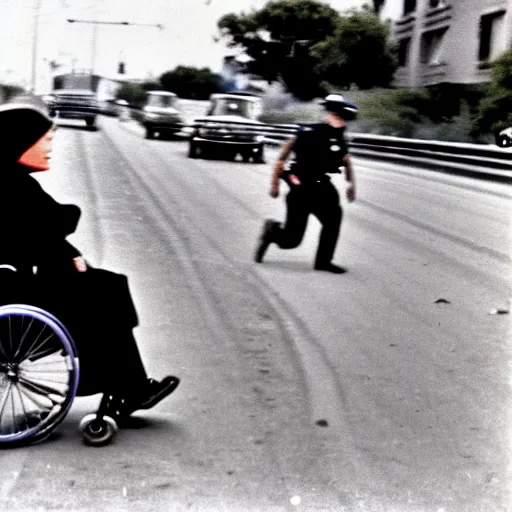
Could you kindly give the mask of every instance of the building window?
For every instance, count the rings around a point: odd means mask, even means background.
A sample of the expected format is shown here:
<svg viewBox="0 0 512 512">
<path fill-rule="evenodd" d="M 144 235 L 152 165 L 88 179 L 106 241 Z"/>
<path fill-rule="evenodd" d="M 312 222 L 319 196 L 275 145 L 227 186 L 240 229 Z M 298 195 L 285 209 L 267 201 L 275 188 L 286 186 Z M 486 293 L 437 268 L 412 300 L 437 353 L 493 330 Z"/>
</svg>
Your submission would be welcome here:
<svg viewBox="0 0 512 512">
<path fill-rule="evenodd" d="M 404 12 L 403 10 L 404 16 L 405 16 L 410 13 L 415 11 L 416 9 L 416 0 L 404 0 Z"/>
<path fill-rule="evenodd" d="M 505 16 L 505 11 L 499 11 L 493 13 L 481 16 L 480 21 L 480 28 L 479 51 L 478 57 L 480 61 L 484 61 L 491 60 L 499 54 L 504 49 L 500 43 L 500 39 L 503 33 L 503 29 Z"/>
<path fill-rule="evenodd" d="M 403 38 L 398 43 L 398 65 L 401 67 L 407 67 L 409 63 L 409 55 L 411 38 Z"/>
<path fill-rule="evenodd" d="M 422 63 L 434 65 L 443 63 L 443 53 L 444 41 L 447 28 L 446 28 L 436 30 L 427 32 L 422 35 L 421 44 L 421 61 Z"/>
</svg>

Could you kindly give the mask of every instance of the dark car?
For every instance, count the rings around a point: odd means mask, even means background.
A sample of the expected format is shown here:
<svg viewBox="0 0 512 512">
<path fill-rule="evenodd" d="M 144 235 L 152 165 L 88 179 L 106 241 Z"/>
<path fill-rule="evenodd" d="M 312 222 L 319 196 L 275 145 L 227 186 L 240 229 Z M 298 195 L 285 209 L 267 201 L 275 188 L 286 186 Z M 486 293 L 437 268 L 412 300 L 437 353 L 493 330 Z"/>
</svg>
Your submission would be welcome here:
<svg viewBox="0 0 512 512">
<path fill-rule="evenodd" d="M 146 133 L 145 135 L 147 139 L 154 139 L 156 132 L 161 137 L 164 133 L 175 135 L 181 132 L 185 124 L 177 108 L 178 96 L 172 92 L 155 90 L 147 92 L 147 99 L 142 111 L 141 122 L 145 129 Z"/>
<path fill-rule="evenodd" d="M 239 153 L 245 162 L 251 161 L 258 163 L 264 163 L 264 137 L 259 131 L 259 125 L 265 125 L 257 120 L 262 110 L 261 97 L 250 94 L 245 95 L 239 94 L 213 94 L 210 98 L 210 106 L 206 117 L 196 119 L 193 124 L 189 145 L 189 158 L 195 158 L 213 156 L 220 156 L 234 160 Z"/>
<path fill-rule="evenodd" d="M 87 126 L 92 128 L 95 127 L 96 117 L 99 111 L 99 106 L 94 92 L 86 89 L 61 89 L 53 91 L 50 95 L 43 97 L 47 106 L 49 114 L 52 117 L 75 119 L 81 119 L 85 120 Z"/>
<path fill-rule="evenodd" d="M 512 127 L 510 127 L 503 130 L 496 135 L 496 145 L 503 148 L 512 147 Z"/>
</svg>

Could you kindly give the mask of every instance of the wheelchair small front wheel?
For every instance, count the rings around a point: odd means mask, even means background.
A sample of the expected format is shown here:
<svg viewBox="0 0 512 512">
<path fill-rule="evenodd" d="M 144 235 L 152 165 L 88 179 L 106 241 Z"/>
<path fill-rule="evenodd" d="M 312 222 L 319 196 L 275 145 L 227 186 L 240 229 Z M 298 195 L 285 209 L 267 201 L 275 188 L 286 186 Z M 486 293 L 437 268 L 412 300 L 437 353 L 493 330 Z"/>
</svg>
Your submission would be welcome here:
<svg viewBox="0 0 512 512">
<path fill-rule="evenodd" d="M 117 423 L 112 417 L 105 415 L 99 419 L 97 414 L 93 413 L 86 416 L 82 419 L 79 425 L 79 430 L 81 431 L 85 444 L 92 446 L 103 446 L 110 443 L 116 434 L 118 429 Z"/>
</svg>

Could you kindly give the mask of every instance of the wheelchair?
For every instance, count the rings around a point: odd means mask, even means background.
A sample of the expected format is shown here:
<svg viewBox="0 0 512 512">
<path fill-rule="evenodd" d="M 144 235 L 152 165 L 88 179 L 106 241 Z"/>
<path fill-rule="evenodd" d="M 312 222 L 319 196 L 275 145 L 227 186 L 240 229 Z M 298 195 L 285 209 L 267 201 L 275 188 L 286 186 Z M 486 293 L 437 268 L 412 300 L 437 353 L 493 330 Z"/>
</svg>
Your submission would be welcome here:
<svg viewBox="0 0 512 512">
<path fill-rule="evenodd" d="M 65 326 L 52 314 L 41 307 L 19 303 L 0 305 L 0 448 L 16 447 L 43 441 L 54 431 L 67 415 L 79 390 L 80 370 L 79 359 L 74 341 Z M 122 401 L 105 392 L 97 412 L 84 416 L 79 425 L 85 443 L 91 446 L 101 446 L 110 443 L 118 429 L 117 420 L 121 417 Z M 6 270 L 17 271 L 11 265 L 0 265 L 0 274 Z"/>
</svg>

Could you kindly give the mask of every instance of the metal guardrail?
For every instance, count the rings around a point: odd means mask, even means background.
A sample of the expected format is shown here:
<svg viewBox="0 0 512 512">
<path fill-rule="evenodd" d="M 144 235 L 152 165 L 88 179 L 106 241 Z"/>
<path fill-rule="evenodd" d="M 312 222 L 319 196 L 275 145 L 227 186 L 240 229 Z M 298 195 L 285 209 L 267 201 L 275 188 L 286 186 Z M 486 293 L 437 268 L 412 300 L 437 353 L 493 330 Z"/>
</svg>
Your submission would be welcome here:
<svg viewBox="0 0 512 512">
<path fill-rule="evenodd" d="M 482 145 L 410 139 L 353 133 L 349 134 L 351 153 L 357 156 L 402 162 L 436 170 L 462 175 L 505 182 L 512 182 L 512 151 Z"/>
<path fill-rule="evenodd" d="M 481 145 L 412 139 L 347 132 L 351 154 L 359 157 L 398 162 L 444 172 L 510 183 L 512 182 L 512 151 L 496 147 Z M 204 126 L 205 123 L 213 123 L 223 127 L 229 127 L 238 132 L 246 134 L 261 135 L 267 144 L 279 144 L 293 137 L 297 132 L 300 126 L 296 124 L 281 124 L 253 123 L 230 121 L 219 123 L 205 117 L 195 119 L 189 127 Z"/>
<path fill-rule="evenodd" d="M 348 132 L 347 137 L 352 155 L 361 157 L 398 162 L 450 173 L 504 182 L 512 182 L 512 151 L 490 146 L 449 142 L 433 141 L 418 139 L 410 139 Z M 222 126 L 230 126 L 236 131 L 264 136 L 267 143 L 274 144 L 279 144 L 295 135 L 299 129 L 299 125 L 293 124 L 254 124 L 230 122 L 223 122 Z M 202 125 L 207 122 L 209 118 L 201 118 L 196 120 L 195 126 Z"/>
</svg>

